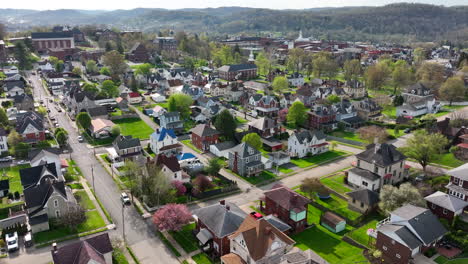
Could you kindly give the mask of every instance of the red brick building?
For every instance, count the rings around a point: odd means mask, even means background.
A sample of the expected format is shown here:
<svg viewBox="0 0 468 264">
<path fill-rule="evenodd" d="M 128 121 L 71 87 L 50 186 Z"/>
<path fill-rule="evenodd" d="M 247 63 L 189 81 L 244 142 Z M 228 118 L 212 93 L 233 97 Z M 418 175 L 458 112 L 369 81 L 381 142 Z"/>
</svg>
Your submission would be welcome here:
<svg viewBox="0 0 468 264">
<path fill-rule="evenodd" d="M 31 111 L 23 114 L 18 117 L 16 125 L 16 130 L 21 136 L 24 142 L 34 144 L 38 142 L 46 140 L 42 116 L 37 113 L 33 111 Z"/>
<path fill-rule="evenodd" d="M 148 51 L 144 45 L 142 43 L 138 42 L 134 44 L 134 45 L 129 51 L 126 55 L 128 60 L 134 62 L 139 63 L 148 61 L 150 56 L 149 55 Z"/>
<path fill-rule="evenodd" d="M 70 32 L 32 32 L 31 35 L 32 42 L 35 49 L 37 51 L 40 53 L 44 53 L 51 49 L 60 49 L 75 48 L 75 44 L 73 34 Z"/>
<path fill-rule="evenodd" d="M 292 227 L 292 233 L 302 232 L 307 226 L 307 217 L 308 211 L 307 209 L 308 205 L 311 201 L 303 196 L 280 184 L 276 184 L 270 191 L 265 191 L 264 196 L 260 201 L 260 205 L 261 211 L 268 215 L 272 214 L 285 223 Z"/>
<path fill-rule="evenodd" d="M 311 111 L 307 112 L 308 117 L 307 122 L 307 127 L 310 129 L 318 129 L 324 131 L 332 131 L 338 128 L 338 123 L 336 120 L 336 113 L 329 107 L 321 106 L 317 106 L 314 111 Z"/>
<path fill-rule="evenodd" d="M 191 135 L 191 141 L 194 146 L 203 151 L 209 151 L 210 147 L 210 145 L 213 145 L 219 143 L 219 137 L 220 133 L 216 130 L 211 128 L 209 125 L 204 124 L 200 124 L 191 130 L 192 134 Z"/>
<path fill-rule="evenodd" d="M 225 65 L 221 67 L 218 69 L 219 75 L 220 78 L 225 80 L 232 81 L 240 79 L 241 80 L 246 80 L 254 78 L 257 76 L 257 66 L 254 64 L 236 64 L 234 65 Z"/>
</svg>

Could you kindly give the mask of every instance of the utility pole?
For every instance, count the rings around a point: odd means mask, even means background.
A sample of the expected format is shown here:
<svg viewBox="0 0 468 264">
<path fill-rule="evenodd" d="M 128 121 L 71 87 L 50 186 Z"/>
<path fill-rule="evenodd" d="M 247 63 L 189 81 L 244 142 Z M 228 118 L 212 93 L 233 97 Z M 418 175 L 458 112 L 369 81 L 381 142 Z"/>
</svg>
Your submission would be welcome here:
<svg viewBox="0 0 468 264">
<path fill-rule="evenodd" d="M 124 213 L 125 205 L 126 204 L 122 203 L 122 233 L 124 243 L 125 241 L 125 222 Z"/>
<path fill-rule="evenodd" d="M 92 178 L 93 186 L 93 190 L 95 193 L 95 188 L 94 173 L 94 165 L 91 166 Z"/>
</svg>

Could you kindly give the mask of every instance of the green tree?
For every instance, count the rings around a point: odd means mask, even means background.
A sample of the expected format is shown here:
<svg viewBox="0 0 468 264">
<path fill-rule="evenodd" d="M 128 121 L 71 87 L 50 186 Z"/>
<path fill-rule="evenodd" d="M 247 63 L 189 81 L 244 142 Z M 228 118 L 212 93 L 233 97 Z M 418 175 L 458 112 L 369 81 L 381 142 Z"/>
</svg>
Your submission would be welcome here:
<svg viewBox="0 0 468 264">
<path fill-rule="evenodd" d="M 350 81 L 354 81 L 356 80 L 362 75 L 363 69 L 362 69 L 360 61 L 356 59 L 352 59 L 354 60 L 349 60 L 345 61 L 343 68 L 344 76 L 345 80 Z"/>
<path fill-rule="evenodd" d="M 135 74 L 145 76 L 149 75 L 151 72 L 151 68 L 153 68 L 153 66 L 152 65 L 148 63 L 146 63 L 136 66 Z"/>
<path fill-rule="evenodd" d="M 97 73 L 98 70 L 96 62 L 93 60 L 88 60 L 86 63 L 86 69 L 88 73 L 92 74 Z"/>
<path fill-rule="evenodd" d="M 121 131 L 120 126 L 116 125 L 114 125 L 111 129 L 111 135 L 115 137 L 120 135 L 121 133 Z"/>
<path fill-rule="evenodd" d="M 332 104 L 338 103 L 342 100 L 341 99 L 339 96 L 335 95 L 330 95 L 326 97 L 327 102 L 331 105 Z"/>
<path fill-rule="evenodd" d="M 87 112 L 81 112 L 77 115 L 76 120 L 77 124 L 81 127 L 86 130 L 91 126 L 91 118 Z"/>
<path fill-rule="evenodd" d="M 295 48 L 288 51 L 287 64 L 287 68 L 291 71 L 299 72 L 302 68 L 305 56 L 305 52 L 304 49 L 299 48 Z"/>
<path fill-rule="evenodd" d="M 286 119 L 289 125 L 293 127 L 296 127 L 304 124 L 305 120 L 306 122 L 307 115 L 306 113 L 307 109 L 302 102 L 298 101 L 295 101 L 291 106 L 288 112 Z"/>
<path fill-rule="evenodd" d="M 408 139 L 405 147 L 401 148 L 402 151 L 406 156 L 415 160 L 422 166 L 424 174 L 426 172 L 426 168 L 428 164 L 437 159 L 442 152 L 443 154 L 444 148 L 449 144 L 448 139 L 441 134 L 437 133 L 429 133 L 425 130 L 418 130 Z"/>
<path fill-rule="evenodd" d="M 237 126 L 235 119 L 227 109 L 223 109 L 216 117 L 214 123 L 215 128 L 228 140 L 232 140 L 234 138 L 234 134 Z"/>
<path fill-rule="evenodd" d="M 108 76 L 111 76 L 111 73 L 108 67 L 102 67 L 99 72 L 100 74 Z"/>
<path fill-rule="evenodd" d="M 396 92 L 404 86 L 410 84 L 413 78 L 412 76 L 413 74 L 411 69 L 406 62 L 407 61 L 399 60 L 400 61 L 396 62 L 392 73 L 392 81 L 394 88 L 394 95 L 395 95 L 399 92 Z"/>
<path fill-rule="evenodd" d="M 313 69 L 315 76 L 319 78 L 324 77 L 332 78 L 335 77 L 338 72 L 339 66 L 332 56 L 331 53 L 327 52 L 319 52 L 314 56 L 313 63 Z"/>
<path fill-rule="evenodd" d="M 9 121 L 8 117 L 4 108 L 0 108 L 0 125 L 3 127 L 5 127 L 9 125 Z"/>
<path fill-rule="evenodd" d="M 18 158 L 26 158 L 31 147 L 30 144 L 22 142 L 19 142 L 11 148 L 12 152 L 13 155 Z"/>
<path fill-rule="evenodd" d="M 439 64 L 435 63 L 431 63 L 425 62 L 420 66 L 416 72 L 416 76 L 418 79 L 420 81 L 430 88 L 433 89 L 438 89 L 444 81 L 445 70 L 443 66 Z"/>
<path fill-rule="evenodd" d="M 420 65 L 426 58 L 426 51 L 422 48 L 416 48 L 413 52 L 413 59 L 416 65 Z"/>
<path fill-rule="evenodd" d="M 261 52 L 257 55 L 255 63 L 256 64 L 258 69 L 258 73 L 261 75 L 267 75 L 270 71 L 271 67 L 271 63 L 264 52 Z"/>
<path fill-rule="evenodd" d="M 365 75 L 366 83 L 367 88 L 372 89 L 381 89 L 386 82 L 388 75 L 388 69 L 386 65 L 387 64 L 378 63 L 368 67 Z"/>
<path fill-rule="evenodd" d="M 317 198 L 316 194 L 318 194 L 322 196 L 325 196 L 329 194 L 329 192 L 326 188 L 318 178 L 305 178 L 301 183 L 300 188 L 301 192 L 305 193 L 308 197 L 314 200 Z"/>
<path fill-rule="evenodd" d="M 101 87 L 101 91 L 105 92 L 108 98 L 113 98 L 118 96 L 119 94 L 119 90 L 117 86 L 115 85 L 113 81 L 109 80 L 105 80 L 102 84 Z"/>
<path fill-rule="evenodd" d="M 209 160 L 208 165 L 209 166 L 205 167 L 205 171 L 210 175 L 216 176 L 218 174 L 222 167 L 222 160 L 221 160 L 218 158 L 213 158 Z"/>
<path fill-rule="evenodd" d="M 276 76 L 274 79 L 272 84 L 273 90 L 279 93 L 283 93 L 287 88 L 288 90 L 289 84 L 287 78 L 284 76 Z"/>
<path fill-rule="evenodd" d="M 39 106 L 37 110 L 37 112 L 43 116 L 47 115 L 47 109 L 43 106 Z"/>
<path fill-rule="evenodd" d="M 92 83 L 85 83 L 82 87 L 83 90 L 94 95 L 97 95 L 99 93 L 99 89 L 97 88 L 96 84 Z"/>
<path fill-rule="evenodd" d="M 7 142 L 10 147 L 13 147 L 19 144 L 22 140 L 22 138 L 16 130 L 11 130 L 7 138 Z"/>
<path fill-rule="evenodd" d="M 242 138 L 242 142 L 244 142 L 248 144 L 254 148 L 261 151 L 262 145 L 261 137 L 256 133 L 248 133 L 250 134 L 247 134 Z"/>
<path fill-rule="evenodd" d="M 174 109 L 180 113 L 183 118 L 189 118 L 187 117 L 191 114 L 190 107 L 193 103 L 193 99 L 188 95 L 179 93 L 177 93 L 170 96 L 169 99 L 168 103 L 169 111 L 174 111 Z"/>
<path fill-rule="evenodd" d="M 73 74 L 80 76 L 82 75 L 82 71 L 81 68 L 77 67 L 74 67 L 72 71 Z"/>
<path fill-rule="evenodd" d="M 68 140 L 68 136 L 66 132 L 62 131 L 59 131 L 56 135 L 56 139 L 59 145 L 62 147 L 66 145 Z"/>
<path fill-rule="evenodd" d="M 21 70 L 26 70 L 31 68 L 33 66 L 29 57 L 30 56 L 29 51 L 23 42 L 20 41 L 15 44 L 15 58 L 17 59 L 18 63 L 18 68 Z"/>
<path fill-rule="evenodd" d="M 453 101 L 464 100 L 467 89 L 464 84 L 464 82 L 460 77 L 456 76 L 447 79 L 443 84 L 439 92 L 440 96 L 444 99 L 449 101 L 451 106 Z"/>
<path fill-rule="evenodd" d="M 106 53 L 103 57 L 103 63 L 109 68 L 111 75 L 114 79 L 118 79 L 119 75 L 124 73 L 127 68 L 127 64 L 125 63 L 124 56 L 119 53 L 117 52 L 119 51 L 111 51 Z"/>
<path fill-rule="evenodd" d="M 387 216 L 391 212 L 400 207 L 406 204 L 410 204 L 423 207 L 425 206 L 425 202 L 423 198 L 416 187 L 413 186 L 409 183 L 402 183 L 399 188 L 391 185 L 387 184 L 383 186 L 379 196 L 380 198 L 379 207 Z"/>
</svg>

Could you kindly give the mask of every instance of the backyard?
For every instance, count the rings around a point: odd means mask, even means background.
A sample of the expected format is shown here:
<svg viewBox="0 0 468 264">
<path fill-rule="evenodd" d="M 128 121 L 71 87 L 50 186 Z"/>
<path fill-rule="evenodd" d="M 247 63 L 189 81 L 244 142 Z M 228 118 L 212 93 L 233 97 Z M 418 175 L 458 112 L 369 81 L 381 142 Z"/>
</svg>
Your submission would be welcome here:
<svg viewBox="0 0 468 264">
<path fill-rule="evenodd" d="M 457 159 L 453 154 L 453 153 L 448 152 L 450 153 L 446 153 L 439 156 L 438 159 L 434 160 L 432 163 L 438 164 L 449 167 L 454 168 L 462 165 L 465 163 L 462 161 Z"/>
<path fill-rule="evenodd" d="M 365 246 L 368 246 L 370 241 L 371 241 L 371 237 L 367 234 L 367 230 L 370 229 L 375 229 L 378 222 L 378 220 L 377 219 L 373 219 L 364 225 L 359 228 L 352 231 L 347 234 L 348 237 L 361 244 Z"/>
<path fill-rule="evenodd" d="M 263 183 L 265 182 L 269 182 L 277 178 L 277 176 L 273 173 L 269 171 L 265 170 L 260 173 L 260 175 L 256 176 L 248 177 L 242 176 L 228 169 L 225 169 L 228 171 L 238 177 L 243 179 L 248 182 L 254 185 L 258 185 Z"/>
<path fill-rule="evenodd" d="M 188 140 L 181 140 L 182 143 L 193 150 L 200 154 L 203 152 L 200 150 L 192 144 L 190 139 L 186 139 Z"/>
<path fill-rule="evenodd" d="M 144 139 L 148 139 L 151 134 L 153 133 L 153 129 L 147 125 L 144 121 L 139 118 L 123 118 L 125 119 L 114 120 L 113 122 L 119 126 L 121 130 L 121 134 L 124 135 L 130 135 L 134 137 L 135 138 Z"/>
<path fill-rule="evenodd" d="M 206 254 L 207 253 L 200 253 L 198 254 L 193 256 L 192 259 L 196 264 L 211 264 L 213 263 L 208 257 Z"/>
<path fill-rule="evenodd" d="M 183 249 L 186 253 L 190 253 L 198 249 L 198 243 L 192 232 L 195 228 L 195 223 L 193 223 L 185 226 L 179 231 L 171 231 L 169 232 L 170 234 L 177 242 Z"/>
<path fill-rule="evenodd" d="M 20 165 L 12 167 L 4 168 L 1 169 L 1 175 L 0 179 L 4 179 L 8 178 L 9 180 L 10 188 L 9 192 L 14 194 L 17 190 L 21 195 L 23 192 L 23 188 L 21 184 L 21 180 L 19 174 L 19 170 L 24 168 L 28 168 L 31 166 L 27 164 L 23 164 L 25 165 Z"/>
<path fill-rule="evenodd" d="M 333 132 L 329 135 L 336 137 L 359 142 L 363 143 L 367 143 L 366 141 L 360 138 L 358 134 L 353 132 L 340 130 L 338 130 Z"/>
<path fill-rule="evenodd" d="M 291 159 L 291 163 L 292 163 L 300 168 L 305 168 L 313 166 L 317 166 L 322 163 L 336 159 L 340 157 L 348 156 L 349 154 L 348 153 L 343 151 L 332 150 L 318 155 L 307 157 L 305 157 L 300 159 L 294 158 L 296 159 Z"/>
<path fill-rule="evenodd" d="M 330 177 L 322 178 L 320 180 L 324 185 L 333 190 L 341 194 L 344 194 L 353 190 L 347 187 L 346 187 L 344 182 L 345 176 L 344 174 L 338 174 Z"/>
</svg>

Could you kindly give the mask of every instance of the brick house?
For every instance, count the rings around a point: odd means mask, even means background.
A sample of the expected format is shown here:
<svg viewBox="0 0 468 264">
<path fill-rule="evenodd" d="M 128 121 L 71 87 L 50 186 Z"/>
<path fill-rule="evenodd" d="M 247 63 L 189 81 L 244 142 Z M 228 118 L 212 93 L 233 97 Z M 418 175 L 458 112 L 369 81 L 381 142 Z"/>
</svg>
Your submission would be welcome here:
<svg viewBox="0 0 468 264">
<path fill-rule="evenodd" d="M 259 135 L 264 138 L 272 137 L 273 136 L 278 135 L 281 131 L 280 125 L 277 121 L 267 117 L 261 117 L 263 118 L 255 119 L 255 120 L 248 123 L 248 128 L 249 132 L 255 133 Z"/>
<path fill-rule="evenodd" d="M 210 145 L 213 145 L 219 143 L 219 137 L 220 133 L 216 130 L 205 124 L 200 124 L 191 130 L 192 134 L 191 135 L 191 141 L 193 145 L 204 152 L 209 151 L 210 147 Z"/>
<path fill-rule="evenodd" d="M 448 232 L 444 226 L 440 222 L 435 215 L 427 209 L 407 204 L 390 213 L 390 217 L 378 223 L 375 231 L 370 234 L 376 238 L 376 248 L 382 252 L 382 257 L 386 263 L 398 263 L 400 264 L 411 263 L 416 255 L 426 252 L 429 249 L 435 247 L 437 242 Z"/>
<path fill-rule="evenodd" d="M 427 206 L 433 213 L 439 217 L 447 219 L 451 222 L 455 217 L 464 214 L 464 211 L 468 209 L 468 163 L 446 172 L 450 177 L 450 182 L 446 187 L 448 192 L 446 193 L 438 191 L 424 198 L 427 202 Z"/>
<path fill-rule="evenodd" d="M 132 62 L 140 63 L 143 62 L 147 62 L 149 59 L 149 53 L 145 46 L 142 43 L 138 42 L 133 45 L 133 46 L 126 54 L 127 59 Z"/>
<path fill-rule="evenodd" d="M 53 260 L 53 264 L 85 263 L 92 263 L 111 264 L 113 263 L 112 258 L 113 248 L 108 233 L 104 233 L 84 240 L 62 246 L 63 247 L 58 248 L 55 244 L 51 252 Z"/>
<path fill-rule="evenodd" d="M 239 227 L 247 216 L 247 214 L 235 204 L 223 200 L 216 204 L 197 209 L 193 213 L 196 223 L 196 236 L 203 251 L 208 251 L 212 249 L 214 256 L 221 256 L 230 253 L 230 239 L 227 237 L 237 231 Z"/>
<path fill-rule="evenodd" d="M 276 99 L 275 97 L 267 95 L 260 98 L 260 99 L 257 103 L 255 108 L 254 109 L 259 114 L 257 115 L 262 117 L 264 116 L 272 118 L 276 118 L 278 115 L 279 107 L 279 103 Z"/>
<path fill-rule="evenodd" d="M 307 209 L 308 205 L 311 201 L 303 196 L 280 184 L 276 184 L 271 190 L 264 192 L 264 197 L 260 201 L 260 205 L 261 211 L 268 215 L 274 215 L 282 221 L 292 227 L 292 232 L 302 232 L 307 226 L 307 217 L 308 211 Z"/>
<path fill-rule="evenodd" d="M 36 51 L 43 53 L 48 51 L 48 49 L 60 49 L 75 48 L 75 44 L 74 39 L 72 32 L 32 32 L 31 35 L 32 43 Z"/>
<path fill-rule="evenodd" d="M 33 144 L 46 139 L 45 134 L 45 129 L 43 123 L 43 117 L 35 111 L 31 111 L 20 115 L 17 118 L 16 126 L 16 130 L 21 136 L 24 142 Z"/>
<path fill-rule="evenodd" d="M 336 120 L 336 112 L 330 107 L 322 106 L 319 106 L 315 107 L 314 111 L 308 111 L 307 114 L 308 115 L 307 124 L 306 124 L 309 129 L 318 129 L 324 131 L 332 131 L 338 128 L 338 123 Z"/>
<path fill-rule="evenodd" d="M 218 69 L 219 75 L 220 78 L 225 80 L 232 81 L 239 79 L 245 80 L 255 78 L 257 75 L 257 66 L 254 64 L 236 64 L 232 65 L 225 65 L 221 67 Z"/>
</svg>

